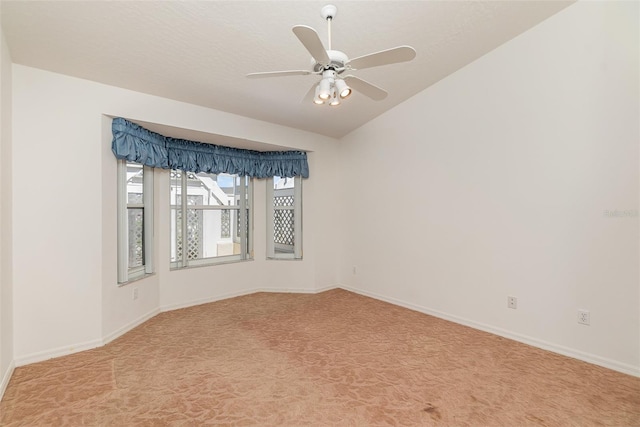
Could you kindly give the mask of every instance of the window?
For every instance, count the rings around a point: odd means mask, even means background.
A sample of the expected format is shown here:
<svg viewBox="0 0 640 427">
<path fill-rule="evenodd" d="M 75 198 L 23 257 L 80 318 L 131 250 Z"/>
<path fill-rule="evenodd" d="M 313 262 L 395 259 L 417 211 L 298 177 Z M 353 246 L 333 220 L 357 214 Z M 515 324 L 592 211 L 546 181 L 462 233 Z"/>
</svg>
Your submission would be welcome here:
<svg viewBox="0 0 640 427">
<path fill-rule="evenodd" d="M 170 185 L 171 220 L 171 268 L 178 268 L 244 260 L 252 258 L 252 217 L 251 213 L 252 195 L 252 179 L 238 175 L 198 173 L 171 170 Z"/>
<path fill-rule="evenodd" d="M 268 180 L 267 187 L 267 257 L 278 259 L 302 259 L 302 180 L 300 176 L 293 178 L 283 178 L 276 176 Z"/>
<path fill-rule="evenodd" d="M 117 202 L 118 208 L 118 283 L 125 283 L 153 272 L 152 256 L 153 242 L 153 169 L 134 163 L 118 160 L 118 198 Z"/>
</svg>

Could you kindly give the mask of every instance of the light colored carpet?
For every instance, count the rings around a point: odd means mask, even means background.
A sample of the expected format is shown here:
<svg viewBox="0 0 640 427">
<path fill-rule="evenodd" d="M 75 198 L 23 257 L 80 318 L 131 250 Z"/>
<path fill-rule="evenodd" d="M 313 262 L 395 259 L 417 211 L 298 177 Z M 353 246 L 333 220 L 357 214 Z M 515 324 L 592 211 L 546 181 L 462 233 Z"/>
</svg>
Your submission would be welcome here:
<svg viewBox="0 0 640 427">
<path fill-rule="evenodd" d="M 0 406 L 0 424 L 4 426 L 84 426 L 184 426 L 207 425 L 268 426 L 363 426 L 386 425 L 427 426 L 640 426 L 640 378 L 629 376 L 342 290 L 334 290 L 315 295 L 260 293 L 161 314 L 104 347 L 16 369 Z"/>
</svg>

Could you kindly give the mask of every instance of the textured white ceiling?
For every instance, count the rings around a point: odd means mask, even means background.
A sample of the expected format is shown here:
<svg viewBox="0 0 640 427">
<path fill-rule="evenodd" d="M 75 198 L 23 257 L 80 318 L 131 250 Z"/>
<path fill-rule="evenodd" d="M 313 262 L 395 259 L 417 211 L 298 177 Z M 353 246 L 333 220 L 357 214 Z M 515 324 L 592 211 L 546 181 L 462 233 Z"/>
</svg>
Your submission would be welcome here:
<svg viewBox="0 0 640 427">
<path fill-rule="evenodd" d="M 318 76 L 297 76 L 249 80 L 244 75 L 253 72 L 310 68 L 310 56 L 292 32 L 292 25 L 303 24 L 315 28 L 326 45 L 327 29 L 319 10 L 329 1 L 134 1 L 116 2 L 6 1 L 0 3 L 2 24 L 13 62 L 216 109 L 334 137 L 341 137 L 569 5 L 570 1 L 332 1 L 339 9 L 332 25 L 333 48 L 345 52 L 351 58 L 400 45 L 412 45 L 417 51 L 416 59 L 410 62 L 357 71 L 352 73 L 387 90 L 390 94 L 384 101 L 374 101 L 356 93 L 339 107 L 320 106 L 300 102 Z"/>
</svg>

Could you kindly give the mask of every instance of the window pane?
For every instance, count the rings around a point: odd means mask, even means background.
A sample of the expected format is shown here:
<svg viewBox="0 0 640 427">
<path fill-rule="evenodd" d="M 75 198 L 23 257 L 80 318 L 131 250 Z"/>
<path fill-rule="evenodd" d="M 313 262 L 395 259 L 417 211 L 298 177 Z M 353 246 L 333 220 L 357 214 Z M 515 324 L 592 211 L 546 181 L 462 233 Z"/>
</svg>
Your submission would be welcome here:
<svg viewBox="0 0 640 427">
<path fill-rule="evenodd" d="M 144 216 L 144 209 L 140 208 L 130 208 L 127 210 L 128 216 L 128 244 L 129 248 L 128 263 L 129 268 L 139 267 L 144 265 L 144 261 L 143 240 L 144 236 L 143 232 L 144 228 L 144 224 L 143 220 Z"/>
<path fill-rule="evenodd" d="M 126 166 L 127 194 L 127 203 L 143 204 L 143 188 L 144 170 L 142 165 L 133 163 L 127 163 Z"/>
<path fill-rule="evenodd" d="M 182 261 L 181 257 L 186 257 L 186 261 L 237 255 L 241 254 L 243 245 L 240 238 L 239 220 L 241 185 L 248 185 L 249 178 L 226 174 L 193 173 L 173 170 L 171 174 L 171 262 L 177 262 Z M 182 219 L 182 193 L 183 179 L 186 184 L 186 220 Z M 186 246 L 183 249 L 183 226 L 187 229 Z"/>
<path fill-rule="evenodd" d="M 202 172 L 197 174 L 188 173 L 188 195 L 203 195 L 200 204 L 206 206 L 237 206 L 239 203 L 239 188 L 236 182 L 234 175 L 224 174 L 210 174 Z"/>
<path fill-rule="evenodd" d="M 230 210 L 207 210 L 201 211 L 203 214 L 203 258 L 208 258 L 241 254 L 241 248 L 239 242 L 235 242 L 229 234 L 224 234 L 229 232 L 232 220 L 235 216 L 230 215 Z"/>
<path fill-rule="evenodd" d="M 139 267 L 144 266 L 144 209 L 141 207 L 134 208 L 127 206 L 128 263 L 129 269 Z M 142 165 L 134 163 L 126 163 L 126 169 L 127 191 L 127 204 L 143 205 L 144 201 L 144 169 Z"/>
<path fill-rule="evenodd" d="M 294 220 L 295 182 L 294 178 L 283 178 L 275 176 L 273 181 L 274 189 L 274 231 L 273 235 L 274 241 L 274 248 L 276 253 L 293 253 L 295 241 L 294 237 Z"/>
</svg>

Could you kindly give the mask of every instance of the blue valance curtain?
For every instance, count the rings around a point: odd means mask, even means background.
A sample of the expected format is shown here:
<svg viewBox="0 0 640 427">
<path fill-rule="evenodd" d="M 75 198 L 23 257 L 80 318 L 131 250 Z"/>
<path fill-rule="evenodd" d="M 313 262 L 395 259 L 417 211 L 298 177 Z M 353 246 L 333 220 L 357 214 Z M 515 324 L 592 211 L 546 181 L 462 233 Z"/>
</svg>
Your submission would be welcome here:
<svg viewBox="0 0 640 427">
<path fill-rule="evenodd" d="M 309 173 L 306 151 L 270 151 L 264 152 L 227 147 L 163 136 L 122 118 L 114 118 L 112 124 L 113 139 L 112 150 L 117 158 L 153 167 L 168 169 L 176 169 L 194 172 L 224 173 L 261 178 L 276 176 L 286 177 L 301 176 L 308 179 Z"/>
</svg>

